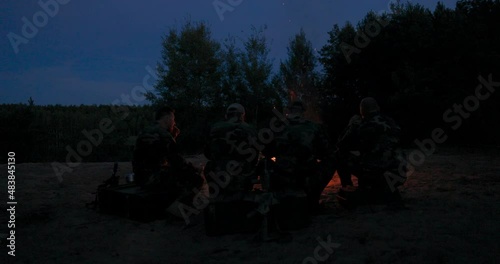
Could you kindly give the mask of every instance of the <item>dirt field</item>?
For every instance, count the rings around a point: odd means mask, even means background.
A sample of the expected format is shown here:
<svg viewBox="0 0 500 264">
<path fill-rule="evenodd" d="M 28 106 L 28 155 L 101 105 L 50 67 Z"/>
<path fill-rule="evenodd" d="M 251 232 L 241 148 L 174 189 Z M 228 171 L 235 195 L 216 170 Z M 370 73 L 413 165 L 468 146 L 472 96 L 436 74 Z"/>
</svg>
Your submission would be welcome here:
<svg viewBox="0 0 500 264">
<path fill-rule="evenodd" d="M 338 207 L 335 201 L 335 194 L 340 186 L 337 174 L 323 194 L 328 207 L 325 214 L 313 217 L 312 224 L 307 228 L 293 232 L 291 241 L 261 243 L 254 240 L 254 236 L 247 234 L 230 235 L 219 237 L 206 237 L 202 217 L 198 217 L 193 227 L 185 228 L 183 221 L 159 220 L 149 223 L 141 223 L 119 217 L 100 214 L 85 207 L 86 203 L 93 200 L 96 186 L 111 175 L 112 163 L 86 163 L 76 167 L 72 173 L 64 175 L 62 184 L 58 180 L 49 164 L 17 164 L 16 169 L 16 257 L 7 256 L 7 208 L 6 201 L 7 179 L 3 176 L 0 185 L 2 195 L 0 232 L 2 249 L 0 263 L 315 263 L 324 258 L 326 263 L 500 263 L 500 148 L 446 148 L 427 158 L 401 189 L 408 209 L 400 211 L 387 210 L 384 206 L 363 206 L 351 211 Z M 130 163 L 119 163 L 119 175 L 131 172 Z M 191 157 L 194 163 L 203 166 L 204 159 Z M 6 175 L 7 169 L 5 164 L 0 166 L 1 175 Z M 330 244 L 332 248 L 324 249 L 321 244 Z"/>
</svg>

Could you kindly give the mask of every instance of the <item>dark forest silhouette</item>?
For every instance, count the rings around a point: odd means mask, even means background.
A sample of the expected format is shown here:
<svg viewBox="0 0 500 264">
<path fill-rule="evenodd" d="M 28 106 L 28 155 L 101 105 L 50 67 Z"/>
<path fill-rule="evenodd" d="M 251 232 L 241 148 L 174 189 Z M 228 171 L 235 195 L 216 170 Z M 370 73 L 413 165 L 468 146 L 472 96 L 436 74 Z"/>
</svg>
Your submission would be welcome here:
<svg viewBox="0 0 500 264">
<path fill-rule="evenodd" d="M 302 98 L 309 108 L 308 116 L 327 125 L 331 140 L 335 140 L 352 115 L 357 113 L 360 99 L 366 96 L 376 97 L 384 112 L 393 117 L 403 128 L 405 145 L 413 148 L 415 139 L 429 138 L 434 128 L 444 128 L 449 138 L 444 144 L 500 144 L 499 99 L 494 85 L 487 88 L 480 78 L 494 84 L 500 82 L 500 1 L 458 1 L 454 10 L 438 3 L 434 12 L 417 4 L 393 5 L 391 11 L 384 14 L 369 13 L 355 26 L 349 23 L 342 26 L 334 25 L 329 34 L 329 42 L 319 51 L 314 51 L 303 30 L 289 40 L 288 58 L 281 62 L 278 72 L 273 73 L 267 41 L 263 34 L 265 28 L 253 28 L 253 34 L 240 44 L 232 37 L 220 43 L 212 38 L 209 27 L 204 23 L 187 22 L 182 29 L 172 29 L 164 36 L 162 56 L 158 69 L 159 80 L 155 86 L 155 92 L 147 94 L 152 106 L 127 106 L 128 117 L 118 115 L 112 106 L 63 106 L 59 105 L 39 106 L 32 99 L 26 104 L 0 105 L 0 119 L 4 126 L 0 127 L 0 145 L 4 152 L 16 151 L 19 162 L 34 162 L 64 160 L 68 153 L 68 146 L 76 151 L 79 141 L 88 140 L 84 133 L 98 128 L 102 119 L 110 119 L 115 128 L 109 133 L 104 133 L 102 142 L 92 145 L 92 152 L 83 158 L 84 161 L 99 161 L 130 160 L 134 136 L 153 119 L 153 108 L 161 103 L 176 107 L 178 122 L 182 132 L 179 141 L 188 153 L 197 153 L 203 148 L 205 135 L 210 124 L 222 118 L 226 105 L 239 101 L 248 108 L 248 122 L 264 128 L 273 114 L 273 107 L 281 111 L 291 98 Z M 477 94 L 479 84 L 483 86 L 480 99 Z"/>
</svg>

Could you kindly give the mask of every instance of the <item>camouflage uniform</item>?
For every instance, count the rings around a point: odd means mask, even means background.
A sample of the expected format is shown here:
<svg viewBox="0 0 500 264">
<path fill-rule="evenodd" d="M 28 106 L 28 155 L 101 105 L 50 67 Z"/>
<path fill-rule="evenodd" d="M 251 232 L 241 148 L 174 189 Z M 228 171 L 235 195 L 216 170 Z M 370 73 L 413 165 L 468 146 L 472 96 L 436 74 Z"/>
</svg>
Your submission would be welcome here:
<svg viewBox="0 0 500 264">
<path fill-rule="evenodd" d="M 313 206 L 317 205 L 320 198 L 321 193 L 331 179 L 334 171 L 332 165 L 327 138 L 321 126 L 304 118 L 301 114 L 289 115 L 287 118 L 288 123 L 285 129 L 280 133 L 276 134 L 274 140 L 269 147 L 264 151 L 267 158 L 275 157 L 276 161 L 272 163 L 271 188 L 274 190 L 301 190 L 305 191 L 308 197 L 309 203 Z"/>
<path fill-rule="evenodd" d="M 141 132 L 136 141 L 136 145 L 133 155 L 133 169 L 135 176 L 136 183 L 141 186 L 154 192 L 166 192 L 168 196 L 163 198 L 167 204 L 172 201 L 181 196 L 191 196 L 192 188 L 200 188 L 204 182 L 198 171 L 181 156 L 175 140 L 169 131 L 158 124 L 153 124 Z"/>
<path fill-rule="evenodd" d="M 371 181 L 370 176 L 383 174 L 386 170 L 390 170 L 398 166 L 401 155 L 399 148 L 400 127 L 389 117 L 376 112 L 365 116 L 362 121 L 352 120 L 342 136 L 339 138 L 337 154 L 338 172 L 343 186 L 352 185 L 351 177 L 351 173 L 359 177 L 360 187 L 363 181 L 367 182 Z"/>
<path fill-rule="evenodd" d="M 205 167 L 205 177 L 208 182 L 213 181 L 213 175 L 223 172 L 227 173 L 230 177 L 229 182 L 227 186 L 221 186 L 221 192 L 226 193 L 233 193 L 247 191 L 251 190 L 253 185 L 252 179 L 256 178 L 256 164 L 258 160 L 259 153 L 252 143 L 256 140 L 256 132 L 255 128 L 245 122 L 234 119 L 230 119 L 225 121 L 219 122 L 214 124 L 211 129 L 208 143 L 205 150 L 205 156 L 210 160 Z"/>
</svg>

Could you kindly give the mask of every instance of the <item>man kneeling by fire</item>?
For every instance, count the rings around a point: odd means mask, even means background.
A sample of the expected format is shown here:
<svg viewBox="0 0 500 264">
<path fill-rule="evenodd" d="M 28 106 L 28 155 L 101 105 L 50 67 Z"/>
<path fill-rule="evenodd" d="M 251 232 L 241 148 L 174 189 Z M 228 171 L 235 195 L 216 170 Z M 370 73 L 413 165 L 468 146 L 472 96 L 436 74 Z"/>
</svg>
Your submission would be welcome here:
<svg viewBox="0 0 500 264">
<path fill-rule="evenodd" d="M 380 202 L 392 205 L 401 205 L 401 197 L 396 186 L 403 184 L 406 179 L 406 171 L 399 172 L 400 166 L 404 160 L 399 146 L 400 128 L 393 119 L 380 113 L 379 105 L 374 98 L 368 97 L 362 100 L 360 104 L 360 114 L 352 117 L 347 127 L 337 143 L 336 160 L 337 171 L 341 180 L 342 188 L 337 197 L 346 205 L 351 206 L 357 203 L 374 202 Z M 350 175 L 355 175 L 358 179 L 358 188 L 355 193 Z"/>
<path fill-rule="evenodd" d="M 272 162 L 270 162 L 271 176 L 271 188 L 274 190 L 291 190 L 302 191 L 306 194 L 307 200 L 307 209 L 309 214 L 314 214 L 318 213 L 323 209 L 320 203 L 321 194 L 332 178 L 334 173 L 332 158 L 326 133 L 321 125 L 305 118 L 306 107 L 303 101 L 299 100 L 295 100 L 287 107 L 286 120 L 286 126 L 280 133 L 276 133 L 274 139 L 264 152 L 267 157 L 272 157 Z"/>
<path fill-rule="evenodd" d="M 212 125 L 204 153 L 209 160 L 203 171 L 209 187 L 210 202 L 205 210 L 205 226 L 207 235 L 215 235 L 244 232 L 251 232 L 258 228 L 260 221 L 255 217 L 250 217 L 249 213 L 257 206 L 254 199 L 253 186 L 257 179 L 257 164 L 259 156 L 259 151 L 252 142 L 256 140 L 257 136 L 256 129 L 251 125 L 245 122 L 245 109 L 241 104 L 233 103 L 227 108 L 224 120 Z"/>
</svg>

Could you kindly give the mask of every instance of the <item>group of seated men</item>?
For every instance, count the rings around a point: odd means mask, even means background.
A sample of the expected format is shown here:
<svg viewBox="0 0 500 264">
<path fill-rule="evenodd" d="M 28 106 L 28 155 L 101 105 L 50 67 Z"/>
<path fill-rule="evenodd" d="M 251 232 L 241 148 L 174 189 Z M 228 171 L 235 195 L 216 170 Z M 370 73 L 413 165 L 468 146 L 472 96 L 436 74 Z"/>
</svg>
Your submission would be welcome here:
<svg viewBox="0 0 500 264">
<path fill-rule="evenodd" d="M 320 209 L 320 196 L 337 170 L 343 187 L 348 188 L 353 185 L 350 175 L 355 175 L 358 179 L 359 190 L 370 189 L 372 195 L 378 195 L 384 199 L 394 199 L 398 194 L 393 181 L 388 181 L 386 173 L 397 171 L 401 157 L 399 142 L 400 127 L 392 119 L 381 113 L 377 102 L 372 98 L 364 98 L 360 104 L 360 115 L 354 115 L 335 146 L 330 145 L 327 134 L 321 125 L 311 121 L 305 117 L 306 107 L 302 101 L 294 101 L 289 105 L 285 116 L 275 117 L 270 123 L 271 127 L 259 130 L 245 122 L 245 108 L 236 102 L 228 107 L 223 121 L 213 124 L 204 153 L 208 160 L 203 173 L 207 183 L 219 183 L 217 193 L 218 197 L 233 197 L 254 191 L 255 183 L 261 183 L 261 190 L 275 192 L 290 190 L 302 191 L 306 194 L 308 207 L 312 213 Z M 147 128 L 138 136 L 133 160 L 133 167 L 137 184 L 152 190 L 164 190 L 167 194 L 163 201 L 166 206 L 177 200 L 190 205 L 195 194 L 192 190 L 201 190 L 204 182 L 203 178 L 197 170 L 181 156 L 176 141 L 179 131 L 175 124 L 174 110 L 164 106 L 157 111 L 155 124 Z"/>
</svg>

